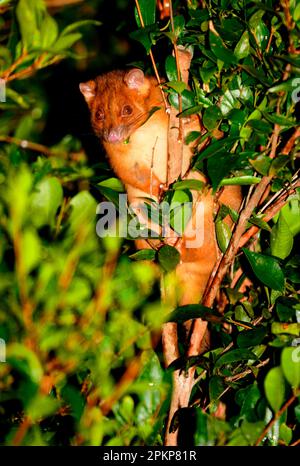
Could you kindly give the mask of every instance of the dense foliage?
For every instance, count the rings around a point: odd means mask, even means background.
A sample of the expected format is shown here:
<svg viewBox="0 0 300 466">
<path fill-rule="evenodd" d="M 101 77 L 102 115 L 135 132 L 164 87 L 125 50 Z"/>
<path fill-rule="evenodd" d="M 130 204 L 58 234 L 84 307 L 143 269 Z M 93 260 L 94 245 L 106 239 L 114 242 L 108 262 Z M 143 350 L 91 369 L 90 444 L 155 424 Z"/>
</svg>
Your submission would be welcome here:
<svg viewBox="0 0 300 466">
<path fill-rule="evenodd" d="M 143 28 L 132 2 L 114 2 L 121 31 L 115 33 L 104 13 L 104 1 L 80 2 L 70 7 L 40 0 L 0 0 L 0 98 L 5 85 L 7 101 L 0 101 L 0 253 L 1 257 L 0 276 L 0 443 L 9 445 L 162 445 L 171 389 L 171 368 L 165 371 L 160 344 L 160 330 L 170 311 L 160 301 L 158 268 L 150 261 L 131 259 L 134 249 L 131 241 L 113 237 L 99 238 L 96 233 L 96 204 L 106 197 L 114 201 L 121 188 L 107 164 L 96 141 L 89 135 L 88 116 L 78 89 L 78 82 L 118 63 L 134 62 L 151 69 L 146 54 L 153 51 L 159 73 L 166 80 L 165 89 L 173 106 L 182 101 L 181 117 L 198 113 L 212 141 L 202 152 L 194 154 L 194 168 L 206 174 L 215 192 L 226 184 L 242 184 L 246 200 L 261 180 L 269 177 L 268 197 L 249 219 L 247 231 L 256 226 L 260 232 L 258 236 L 250 235 L 223 283 L 222 299 L 224 314 L 197 306 L 175 311 L 170 319 L 179 322 L 199 316 L 209 321 L 212 337 L 212 349 L 197 359 L 186 360 L 182 349 L 181 367 L 196 363 L 198 377 L 189 407 L 179 421 L 189 426 L 184 443 L 199 445 L 288 445 L 299 442 L 300 403 L 299 300 L 299 250 L 300 215 L 297 173 L 298 132 L 297 121 L 300 81 L 299 35 L 300 31 L 300 5 L 295 1 L 229 1 L 223 0 L 174 2 L 174 25 L 157 12 L 155 0 L 140 0 L 139 5 L 144 21 Z M 189 90 L 178 78 L 175 58 L 171 55 L 174 44 L 193 47 Z M 220 248 L 225 254 L 231 234 L 223 221 L 229 210 L 224 207 L 216 217 L 216 231 Z M 161 262 L 166 270 L 172 268 L 173 253 L 150 256 Z M 181 201 L 189 199 L 191 186 L 180 185 Z M 215 129 L 223 132 L 222 139 L 214 139 Z M 190 134 L 189 139 L 197 139 L 200 134 Z M 109 28 L 113 39 L 106 39 Z"/>
</svg>

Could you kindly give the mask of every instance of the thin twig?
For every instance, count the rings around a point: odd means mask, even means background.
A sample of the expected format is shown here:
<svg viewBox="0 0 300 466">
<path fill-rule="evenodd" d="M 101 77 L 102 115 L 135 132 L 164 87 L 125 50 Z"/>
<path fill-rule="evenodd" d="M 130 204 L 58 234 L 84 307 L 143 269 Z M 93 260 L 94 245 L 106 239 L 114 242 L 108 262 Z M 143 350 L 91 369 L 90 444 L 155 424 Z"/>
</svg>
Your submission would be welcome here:
<svg viewBox="0 0 300 466">
<path fill-rule="evenodd" d="M 20 446 L 28 430 L 32 424 L 32 421 L 26 416 L 22 421 L 15 434 L 15 435 L 12 440 L 12 445 L 14 446 Z"/>
<path fill-rule="evenodd" d="M 209 402 L 207 406 L 203 408 L 203 412 L 206 412 L 210 406 L 218 400 L 220 400 L 222 396 L 228 392 L 231 388 L 230 386 L 227 386 L 219 396 L 218 396 L 216 400 L 213 400 Z"/>
<path fill-rule="evenodd" d="M 273 218 L 282 208 L 288 201 L 291 195 L 296 193 L 296 188 L 300 186 L 300 181 L 298 181 L 278 199 L 277 202 L 270 206 L 266 211 L 263 219 L 266 223 Z M 256 226 L 252 226 L 246 233 L 244 233 L 240 240 L 239 244 L 239 248 L 244 247 L 246 243 L 260 231 L 260 228 Z"/>
<path fill-rule="evenodd" d="M 69 155 L 72 159 L 76 160 L 76 158 L 82 153 L 78 152 L 69 152 L 64 150 L 56 149 L 52 149 L 42 144 L 27 140 L 9 136 L 0 136 L 0 142 L 11 144 L 14 144 L 23 149 L 41 153 L 49 157 L 53 156 L 53 157 L 57 156 L 66 157 Z"/>
<path fill-rule="evenodd" d="M 27 56 L 27 52 L 23 51 L 19 58 L 12 63 L 12 65 L 1 73 L 0 77 L 6 81 L 8 80 L 8 78 L 21 63 L 25 60 Z"/>
<path fill-rule="evenodd" d="M 46 55 L 45 53 L 41 54 L 32 64 L 21 70 L 17 72 L 12 72 L 27 58 L 27 54 L 28 53 L 24 52 L 19 59 L 11 65 L 11 67 L 4 71 L 0 76 L 4 81 L 8 82 L 17 79 L 28 77 L 32 74 L 39 69 L 50 65 L 61 60 L 64 56 L 57 56 L 53 58 L 44 65 L 40 66 L 42 62 Z"/>
<path fill-rule="evenodd" d="M 172 42 L 174 51 L 175 58 L 177 71 L 177 77 L 178 81 L 181 81 L 181 72 L 180 61 L 177 44 L 177 39 L 175 35 L 174 19 L 173 12 L 173 7 L 172 0 L 170 0 L 169 3 L 170 13 L 170 17 L 171 29 L 173 34 L 173 38 Z M 182 139 L 183 139 L 182 128 L 182 119 L 179 119 L 179 131 L 178 138 L 179 142 L 183 142 Z M 183 112 L 182 111 L 182 96 L 178 93 L 178 97 L 179 113 Z M 182 160 L 181 163 L 183 162 Z M 182 173 L 182 168 L 181 171 Z"/>
<path fill-rule="evenodd" d="M 28 149 L 33 151 L 42 153 L 48 156 L 52 156 L 54 151 L 53 151 L 47 147 L 41 144 L 33 142 L 23 139 L 7 136 L 0 136 L 0 142 L 6 142 L 4 143 L 14 144 L 22 148 L 23 149 Z"/>
<path fill-rule="evenodd" d="M 283 8 L 285 19 L 286 24 L 285 25 L 289 33 L 289 42 L 290 42 L 288 51 L 291 53 L 294 53 L 294 45 L 292 36 L 291 32 L 294 28 L 294 23 L 291 15 L 290 8 L 290 1 L 288 0 L 282 0 L 281 3 Z"/>
<path fill-rule="evenodd" d="M 291 447 L 296 446 L 300 444 L 300 438 L 294 442 L 290 445 Z"/>
<path fill-rule="evenodd" d="M 274 416 L 267 425 L 264 429 L 262 433 L 256 441 L 254 446 L 258 446 L 262 441 L 272 427 L 275 423 L 288 408 L 296 399 L 299 395 L 300 391 L 298 393 L 294 393 L 290 398 Z"/>
<path fill-rule="evenodd" d="M 253 370 L 252 369 L 248 369 L 244 371 L 239 373 L 232 376 L 225 377 L 225 381 L 228 382 L 235 382 L 235 381 L 245 377 L 250 374 L 253 374 Z M 268 358 L 257 365 L 253 367 L 257 369 L 263 367 L 269 363 L 270 359 Z"/>
<path fill-rule="evenodd" d="M 103 414 L 106 415 L 110 412 L 112 408 L 115 404 L 123 395 L 126 391 L 130 385 L 138 376 L 141 368 L 142 362 L 142 358 L 143 352 L 139 353 L 133 360 L 131 360 L 125 372 L 119 381 L 112 395 L 106 399 L 100 402 L 100 407 Z"/>
<path fill-rule="evenodd" d="M 273 37 L 274 35 L 275 29 L 272 25 L 271 30 L 271 32 L 269 38 L 266 49 L 266 53 L 269 53 L 270 48 Z"/>
<path fill-rule="evenodd" d="M 162 83 L 157 67 L 152 50 L 150 48 L 149 54 L 152 64 L 155 75 L 156 78 L 159 85 L 163 84 Z M 145 24 L 143 18 L 139 3 L 139 0 L 135 0 L 135 2 L 139 18 L 142 28 L 145 28 Z M 169 106 L 165 96 L 165 94 L 161 87 L 161 91 L 165 107 L 167 112 L 168 112 Z"/>
</svg>

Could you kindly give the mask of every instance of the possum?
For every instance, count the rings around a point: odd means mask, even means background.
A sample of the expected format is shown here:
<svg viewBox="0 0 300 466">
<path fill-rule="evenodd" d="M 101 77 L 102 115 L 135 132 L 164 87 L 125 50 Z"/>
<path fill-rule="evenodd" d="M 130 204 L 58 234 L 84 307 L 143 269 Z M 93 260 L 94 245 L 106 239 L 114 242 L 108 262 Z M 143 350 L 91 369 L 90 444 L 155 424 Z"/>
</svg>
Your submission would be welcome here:
<svg viewBox="0 0 300 466">
<path fill-rule="evenodd" d="M 100 140 L 105 150 L 112 168 L 125 187 L 130 204 L 149 197 L 159 203 L 172 180 L 168 180 L 168 164 L 172 163 L 172 154 L 168 155 L 169 116 L 166 112 L 161 89 L 154 77 L 146 76 L 142 70 L 135 68 L 130 70 L 109 72 L 80 85 L 80 90 L 84 97 L 89 108 L 93 130 Z M 180 254 L 180 263 L 175 267 L 180 289 L 178 301 L 180 305 L 196 303 L 200 301 L 219 254 L 215 232 L 214 217 L 221 203 L 225 203 L 237 211 L 241 201 L 240 187 L 226 186 L 217 201 L 206 179 L 200 172 L 189 170 L 196 143 L 183 144 L 182 167 L 183 179 L 195 179 L 203 182 L 203 191 L 193 191 L 194 207 L 191 218 L 179 240 L 171 229 L 163 244 L 170 244 L 177 248 Z M 194 115 L 183 123 L 184 137 L 191 131 L 201 131 L 201 123 L 198 116 Z M 137 249 L 160 246 L 161 242 L 153 243 L 139 238 L 136 242 Z M 193 237 L 199 232 L 200 241 L 195 242 L 196 246 L 191 246 Z M 202 231 L 195 231 L 195 226 Z"/>
</svg>

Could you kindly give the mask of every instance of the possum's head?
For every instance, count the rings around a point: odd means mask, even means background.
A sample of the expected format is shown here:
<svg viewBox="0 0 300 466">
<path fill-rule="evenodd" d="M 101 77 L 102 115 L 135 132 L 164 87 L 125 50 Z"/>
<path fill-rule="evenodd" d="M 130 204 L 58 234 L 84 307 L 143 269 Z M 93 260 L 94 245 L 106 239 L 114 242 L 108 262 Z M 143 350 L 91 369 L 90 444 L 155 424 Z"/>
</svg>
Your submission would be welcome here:
<svg viewBox="0 0 300 466">
<path fill-rule="evenodd" d="M 157 92 L 157 86 L 152 78 L 146 77 L 140 69 L 135 68 L 128 71 L 113 71 L 97 77 L 96 79 L 80 84 L 80 89 L 90 109 L 92 126 L 97 136 L 106 143 L 116 144 L 126 141 L 131 135 L 135 131 L 151 116 L 151 112 L 155 106 L 161 105 L 160 93 Z"/>
</svg>

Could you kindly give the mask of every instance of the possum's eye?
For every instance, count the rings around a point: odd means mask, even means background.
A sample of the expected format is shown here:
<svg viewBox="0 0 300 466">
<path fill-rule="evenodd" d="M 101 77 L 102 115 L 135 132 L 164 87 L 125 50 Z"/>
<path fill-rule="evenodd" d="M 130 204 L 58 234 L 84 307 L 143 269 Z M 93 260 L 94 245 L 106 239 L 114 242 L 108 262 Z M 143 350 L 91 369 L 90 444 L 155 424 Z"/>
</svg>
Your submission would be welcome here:
<svg viewBox="0 0 300 466">
<path fill-rule="evenodd" d="M 133 108 L 129 105 L 124 105 L 122 109 L 121 115 L 124 116 L 128 116 L 132 114 L 133 110 Z"/>
<path fill-rule="evenodd" d="M 104 113 L 103 109 L 99 108 L 101 109 L 99 109 L 95 112 L 95 116 L 96 120 L 101 121 L 105 120 L 104 119 Z"/>
</svg>

